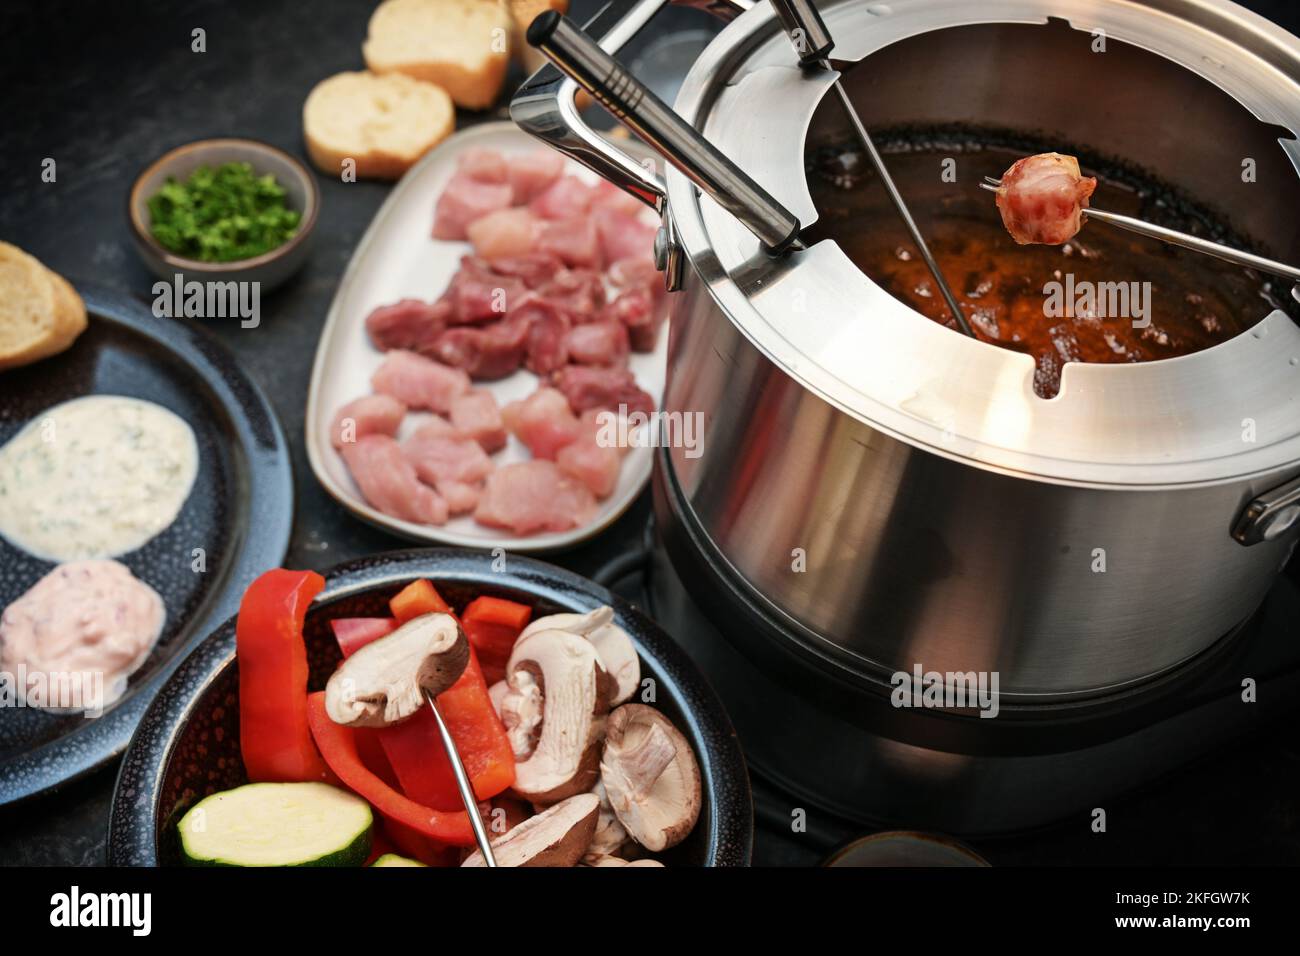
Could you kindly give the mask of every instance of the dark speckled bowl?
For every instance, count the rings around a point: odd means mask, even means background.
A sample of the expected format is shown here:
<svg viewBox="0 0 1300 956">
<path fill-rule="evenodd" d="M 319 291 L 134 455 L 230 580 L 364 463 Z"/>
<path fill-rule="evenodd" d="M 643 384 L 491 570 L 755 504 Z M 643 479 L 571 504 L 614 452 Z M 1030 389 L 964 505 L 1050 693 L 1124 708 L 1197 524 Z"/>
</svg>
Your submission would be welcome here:
<svg viewBox="0 0 1300 956">
<path fill-rule="evenodd" d="M 644 674 L 657 681 L 657 705 L 691 741 L 699 760 L 705 790 L 700 822 L 687 840 L 661 857 L 667 865 L 744 866 L 750 862 L 753 832 L 751 792 L 743 758 L 732 726 L 716 697 L 685 653 L 647 616 L 603 588 L 568 571 L 535 560 L 506 556 L 504 570 L 494 571 L 492 555 L 452 549 L 395 552 L 341 565 L 326 574 L 327 586 L 310 610 L 305 629 L 313 690 L 321 689 L 341 658 L 327 623 L 334 617 L 386 615 L 387 600 L 410 580 L 427 576 L 458 609 L 481 592 L 533 604 L 535 616 L 613 605 L 619 624 L 631 634 L 640 654 Z M 179 863 L 175 824 L 186 810 L 205 795 L 246 782 L 239 750 L 238 686 L 233 618 L 207 637 L 162 689 L 145 714 L 123 760 L 111 811 L 108 850 L 111 865 L 174 865 Z"/>
</svg>

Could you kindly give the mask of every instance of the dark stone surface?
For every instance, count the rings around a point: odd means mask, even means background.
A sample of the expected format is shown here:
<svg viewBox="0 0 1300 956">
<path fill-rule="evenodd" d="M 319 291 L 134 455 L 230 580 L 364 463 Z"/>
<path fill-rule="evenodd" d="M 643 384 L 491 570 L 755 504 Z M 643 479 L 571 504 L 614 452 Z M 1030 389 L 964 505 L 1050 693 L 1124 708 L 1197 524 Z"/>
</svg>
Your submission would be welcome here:
<svg viewBox="0 0 1300 956">
<path fill-rule="evenodd" d="M 0 19 L 0 238 L 20 245 L 74 281 L 91 278 L 147 299 L 152 282 L 130 245 L 125 209 L 127 192 L 138 171 L 158 154 L 187 141 L 224 134 L 256 137 L 303 157 L 299 117 L 304 96 L 319 79 L 341 70 L 361 68 L 360 46 L 372 4 L 347 0 L 157 0 L 127 3 L 47 2 L 5 4 Z M 1300 862 L 1300 827 L 1293 795 L 1300 790 L 1300 758 L 1291 729 L 1281 728 L 1191 768 L 1125 801 L 1124 838 L 1094 837 L 1081 825 L 975 847 L 996 863 Z M 209 323 L 270 396 L 291 443 L 297 497 L 295 527 L 287 565 L 320 567 L 405 544 L 348 516 L 315 482 L 306 460 L 302 432 L 311 357 L 331 299 L 354 246 L 389 190 L 383 183 L 346 184 L 321 178 L 322 208 L 313 255 L 302 273 L 264 300 L 261 327 L 245 331 L 234 321 Z M 100 863 L 115 766 L 0 815 L 0 864 Z M 814 816 L 804 836 L 764 828 L 758 837 L 756 863 L 814 863 L 847 832 Z M 636 545 L 649 512 L 645 498 L 598 540 L 552 560 L 584 575 Z M 1291 0 L 1257 0 L 1249 5 L 1295 31 L 1300 24 L 1300 11 Z M 690 11 L 673 11 L 655 26 L 708 27 L 708 19 Z M 787 799 L 759 796 L 773 819 L 788 819 Z M 41 161 L 48 156 L 57 161 L 57 183 L 40 182 Z M 190 52 L 191 30 L 206 30 L 207 53 Z M 598 8 L 594 0 L 573 0 L 580 19 Z"/>
</svg>

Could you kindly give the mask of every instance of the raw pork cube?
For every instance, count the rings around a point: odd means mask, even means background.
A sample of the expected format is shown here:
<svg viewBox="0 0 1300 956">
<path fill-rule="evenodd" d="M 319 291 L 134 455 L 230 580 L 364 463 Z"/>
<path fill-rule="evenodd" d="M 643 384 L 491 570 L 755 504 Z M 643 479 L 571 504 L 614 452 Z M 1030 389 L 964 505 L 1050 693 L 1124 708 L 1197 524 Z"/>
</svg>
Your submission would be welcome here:
<svg viewBox="0 0 1300 956">
<path fill-rule="evenodd" d="M 388 395 L 368 395 L 348 403 L 338 410 L 330 428 L 331 443 L 337 448 L 371 434 L 395 435 L 406 412 L 406 406 L 400 401 Z"/>
<path fill-rule="evenodd" d="M 507 434 L 499 407 L 492 393 L 482 389 L 473 389 L 452 401 L 450 412 L 450 424 L 461 434 L 478 442 L 485 452 L 492 453 L 504 448 L 507 442 Z"/>
<path fill-rule="evenodd" d="M 353 443 L 345 443 L 339 451 L 364 499 L 377 510 L 400 519 L 422 524 L 443 525 L 448 517 L 448 509 L 445 501 L 433 490 L 419 481 L 414 467 L 407 459 L 397 441 L 386 435 L 368 435 Z"/>
<path fill-rule="evenodd" d="M 508 183 L 485 182 L 472 177 L 464 172 L 457 172 L 447 184 L 436 202 L 433 238 L 447 240 L 462 240 L 467 238 L 467 230 L 470 225 L 492 212 L 510 207 L 513 190 Z"/>
<path fill-rule="evenodd" d="M 534 460 L 502 466 L 489 476 L 474 514 L 476 521 L 489 526 L 508 529 L 521 536 L 543 531 L 563 531 L 589 523 L 595 515 L 596 503 L 591 491 L 579 481 L 563 473 L 553 461 Z"/>
<path fill-rule="evenodd" d="M 536 458 L 553 460 L 560 448 L 576 439 L 580 433 L 580 424 L 564 394 L 556 389 L 543 386 L 527 398 L 507 404 L 502 412 L 504 422 L 511 432 L 525 444 Z"/>
<path fill-rule="evenodd" d="M 580 481 L 598 498 L 603 499 L 613 491 L 617 482 L 622 457 L 618 448 L 602 446 L 594 438 L 587 436 L 578 439 L 560 449 L 556 457 L 556 463 L 562 472 Z"/>
<path fill-rule="evenodd" d="M 375 392 L 392 396 L 412 408 L 427 409 L 441 413 L 448 412 L 453 399 L 469 390 L 471 378 L 463 371 L 406 350 L 394 350 L 389 352 L 381 366 L 372 376 L 371 384 Z"/>
</svg>

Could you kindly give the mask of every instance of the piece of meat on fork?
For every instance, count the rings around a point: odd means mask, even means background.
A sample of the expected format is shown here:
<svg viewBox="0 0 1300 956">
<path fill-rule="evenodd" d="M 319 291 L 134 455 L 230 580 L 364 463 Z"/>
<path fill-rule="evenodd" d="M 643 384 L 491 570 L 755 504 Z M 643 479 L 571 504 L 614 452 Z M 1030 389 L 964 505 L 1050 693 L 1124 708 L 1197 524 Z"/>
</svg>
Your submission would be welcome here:
<svg viewBox="0 0 1300 956">
<path fill-rule="evenodd" d="M 1018 244 L 1040 244 L 1059 245 L 1071 239 L 1083 225 L 1083 214 L 1097 185 L 1095 177 L 1082 177 L 1077 159 L 1072 156 L 1051 152 L 1026 157 L 1017 161 L 1004 173 L 996 190 L 996 203 L 1006 228 Z"/>
</svg>

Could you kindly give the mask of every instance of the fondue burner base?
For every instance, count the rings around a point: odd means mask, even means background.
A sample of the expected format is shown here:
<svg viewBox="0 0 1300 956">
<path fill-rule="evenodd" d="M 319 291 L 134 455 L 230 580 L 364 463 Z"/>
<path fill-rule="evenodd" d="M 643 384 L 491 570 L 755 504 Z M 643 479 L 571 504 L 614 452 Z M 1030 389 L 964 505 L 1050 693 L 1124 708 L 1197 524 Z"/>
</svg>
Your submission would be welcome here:
<svg viewBox="0 0 1300 956">
<path fill-rule="evenodd" d="M 1283 575 L 1253 617 L 1202 655 L 1142 686 L 1081 710 L 1078 702 L 1043 703 L 1009 718 L 981 719 L 899 709 L 861 692 L 856 712 L 845 714 L 845 687 L 798 664 L 798 655 L 782 657 L 760 633 L 772 621 L 760 622 L 721 578 L 720 563 L 703 559 L 667 506 L 660 468 L 655 468 L 657 526 L 648 529 L 645 592 L 650 613 L 690 652 L 726 705 L 752 769 L 758 779 L 756 807 L 787 821 L 801 807 L 824 821 L 828 812 L 845 825 L 932 830 L 959 836 L 997 836 L 1040 828 L 1073 815 L 1084 815 L 1246 734 L 1257 733 L 1300 701 L 1300 649 L 1293 637 L 1300 614 L 1300 587 Z M 1242 702 L 1244 679 L 1256 681 L 1256 703 Z"/>
</svg>

